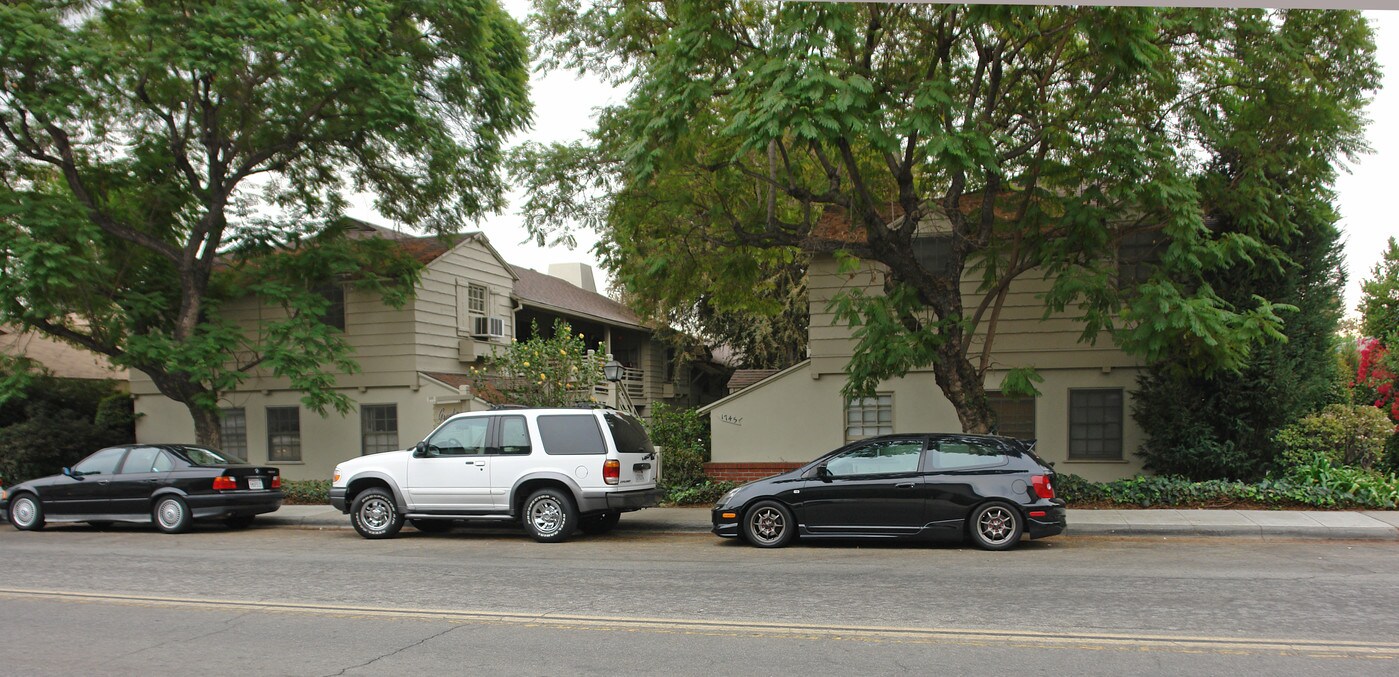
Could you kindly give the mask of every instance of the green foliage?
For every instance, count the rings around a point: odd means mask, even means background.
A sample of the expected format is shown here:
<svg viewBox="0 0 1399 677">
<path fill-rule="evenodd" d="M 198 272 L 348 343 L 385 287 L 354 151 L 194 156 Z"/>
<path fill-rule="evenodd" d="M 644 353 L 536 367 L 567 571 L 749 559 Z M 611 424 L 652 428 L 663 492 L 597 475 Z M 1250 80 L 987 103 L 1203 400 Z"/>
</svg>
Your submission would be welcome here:
<svg viewBox="0 0 1399 677">
<path fill-rule="evenodd" d="M 1264 479 L 1255 483 L 1225 480 L 1194 481 L 1175 476 L 1140 476 L 1104 483 L 1090 482 L 1079 476 L 1060 474 L 1055 477 L 1056 493 L 1070 505 L 1118 505 L 1145 508 L 1225 508 L 1238 505 L 1281 508 L 1360 509 L 1394 509 L 1399 506 L 1399 478 L 1361 469 L 1335 467 L 1324 459 L 1317 459 L 1314 465 L 1299 466 L 1292 474 L 1276 479 Z"/>
<path fill-rule="evenodd" d="M 703 485 L 709 481 L 703 467 L 710 457 L 710 433 L 708 416 L 700 414 L 694 409 L 675 407 L 662 403 L 656 403 L 653 408 L 648 426 L 648 434 L 657 448 L 661 449 L 663 463 L 662 480 L 666 487 L 672 491 Z"/>
<path fill-rule="evenodd" d="M 1370 277 L 1361 282 L 1362 299 L 1357 309 L 1361 316 L 1361 331 L 1364 336 L 1383 340 L 1389 337 L 1399 338 L 1399 241 L 1390 236 L 1381 259 L 1372 270 Z M 1386 345 L 1397 345 L 1399 341 L 1384 341 Z"/>
<path fill-rule="evenodd" d="M 706 480 L 697 484 L 685 485 L 673 485 L 667 482 L 667 493 L 665 499 L 668 504 L 679 505 L 713 504 L 728 491 L 738 485 L 738 483 L 727 481 Z"/>
<path fill-rule="evenodd" d="M 1306 223 L 1324 223 L 1337 159 L 1364 149 L 1362 108 L 1379 80 L 1370 28 L 1358 13 L 1283 10 L 1048 6 L 965 6 L 901 3 L 582 3 L 575 0 L 538 1 L 532 26 L 545 66 L 588 70 L 632 89 L 625 104 L 603 111 L 587 144 L 531 149 L 516 166 L 527 189 L 526 223 L 539 239 L 565 238 L 576 224 L 600 228 L 608 263 L 642 304 L 687 310 L 703 299 L 721 308 L 760 308 L 774 300 L 765 283 L 779 266 L 830 255 L 879 264 L 883 293 L 844 292 L 832 308 L 859 341 L 847 371 L 847 395 L 865 393 L 877 382 L 931 365 L 966 429 L 985 429 L 991 420 L 982 382 L 989 365 L 1008 284 L 1027 274 L 1051 280 L 1044 309 L 1080 319 L 1085 342 L 1104 336 L 1151 362 L 1182 355 L 1196 370 L 1228 373 L 1248 366 L 1260 346 L 1280 341 L 1291 302 L 1251 291 L 1237 298 L 1205 277 L 1211 272 L 1252 266 L 1277 267 L 1288 258 L 1279 248 Z M 1124 238 L 1156 234 L 1162 255 L 1141 278 L 1120 275 L 1117 252 Z M 1205 214 L 1227 215 L 1230 228 L 1211 229 Z"/>
<path fill-rule="evenodd" d="M 134 416 L 131 396 L 117 391 L 115 382 L 52 378 L 46 375 L 35 375 L 26 388 L 13 393 L 0 407 L 0 476 L 9 485 L 37 477 L 54 474 L 103 447 L 134 441 Z"/>
<path fill-rule="evenodd" d="M 1280 467 L 1289 468 L 1307 464 L 1316 455 L 1338 466 L 1357 466 L 1367 469 L 1372 468 L 1383 459 L 1386 444 L 1394 432 L 1394 427 L 1383 412 L 1373 406 L 1336 404 L 1328 406 L 1318 413 L 1307 416 L 1278 432 L 1275 439 L 1278 449 L 1278 463 Z"/>
<path fill-rule="evenodd" d="M 291 505 L 324 505 L 329 504 L 329 490 L 332 483 L 328 480 L 284 480 L 282 482 L 282 490 L 284 494 L 284 503 Z"/>
<path fill-rule="evenodd" d="M 567 321 L 558 318 L 554 324 L 552 337 L 545 339 L 536 324 L 532 324 L 531 338 L 525 341 L 514 341 L 503 351 L 493 351 L 484 368 L 472 368 L 473 390 L 478 397 L 493 404 L 517 404 L 534 407 L 562 407 L 592 400 L 596 385 L 603 382 L 604 357 L 588 349 L 583 334 L 575 334 Z"/>
<path fill-rule="evenodd" d="M 493 0 L 369 1 L 345 5 L 293 0 L 199 2 L 188 6 L 123 0 L 95 4 L 42 0 L 0 4 L 0 220 L 0 318 L 92 350 L 151 377 L 161 393 L 189 407 L 200 442 L 217 443 L 216 398 L 255 369 L 288 379 L 312 408 L 345 410 L 349 401 L 334 391 L 334 372 L 355 369 L 342 335 L 320 320 L 327 303 L 318 291 L 327 285 L 349 284 L 400 305 L 412 293 L 417 261 L 385 244 L 347 238 L 340 218 L 351 192 L 373 192 L 379 213 L 442 233 L 503 206 L 500 166 L 504 139 L 528 122 L 526 46 L 520 27 Z M 282 313 L 255 333 L 224 319 L 220 311 L 249 294 L 257 294 Z"/>
</svg>

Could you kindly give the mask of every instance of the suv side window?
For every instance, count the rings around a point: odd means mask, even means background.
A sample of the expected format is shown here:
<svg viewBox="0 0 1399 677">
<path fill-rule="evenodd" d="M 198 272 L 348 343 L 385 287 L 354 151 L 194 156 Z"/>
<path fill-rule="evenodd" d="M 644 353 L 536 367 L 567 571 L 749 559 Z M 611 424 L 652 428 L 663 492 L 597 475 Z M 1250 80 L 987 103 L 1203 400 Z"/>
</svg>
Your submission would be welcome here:
<svg viewBox="0 0 1399 677">
<path fill-rule="evenodd" d="M 933 470 L 957 470 L 1004 465 L 1009 461 L 1005 450 L 997 443 L 965 438 L 945 438 L 937 441 L 935 450 L 932 455 Z"/>
<path fill-rule="evenodd" d="M 606 445 L 595 417 L 589 413 L 579 415 L 542 415 L 537 418 L 537 423 L 546 454 L 551 455 L 601 455 L 606 453 Z"/>
<path fill-rule="evenodd" d="M 500 443 L 500 447 L 493 452 L 505 455 L 529 455 L 531 451 L 531 442 L 525 417 L 521 416 L 501 416 L 497 418 Z"/>
<path fill-rule="evenodd" d="M 490 418 L 486 417 L 473 417 L 450 420 L 435 432 L 428 440 L 428 456 L 436 456 L 481 455 L 485 453 Z"/>
</svg>

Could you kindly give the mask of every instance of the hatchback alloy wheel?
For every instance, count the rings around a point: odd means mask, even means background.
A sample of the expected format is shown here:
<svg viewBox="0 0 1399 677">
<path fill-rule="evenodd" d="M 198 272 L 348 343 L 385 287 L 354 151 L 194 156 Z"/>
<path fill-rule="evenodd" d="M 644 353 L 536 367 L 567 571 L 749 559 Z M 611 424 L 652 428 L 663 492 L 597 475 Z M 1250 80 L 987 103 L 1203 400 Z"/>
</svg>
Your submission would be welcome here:
<svg viewBox="0 0 1399 677">
<path fill-rule="evenodd" d="M 757 547 L 774 548 L 786 546 L 795 537 L 794 524 L 789 510 L 780 503 L 773 501 L 763 501 L 750 508 L 744 519 L 744 533 L 748 541 Z"/>
<path fill-rule="evenodd" d="M 979 508 L 972 515 L 970 528 L 972 538 L 980 548 L 991 550 L 1006 550 L 1014 547 L 1020 539 L 1023 532 L 1023 525 L 1018 511 L 1010 506 L 1002 503 L 990 503 Z"/>
</svg>

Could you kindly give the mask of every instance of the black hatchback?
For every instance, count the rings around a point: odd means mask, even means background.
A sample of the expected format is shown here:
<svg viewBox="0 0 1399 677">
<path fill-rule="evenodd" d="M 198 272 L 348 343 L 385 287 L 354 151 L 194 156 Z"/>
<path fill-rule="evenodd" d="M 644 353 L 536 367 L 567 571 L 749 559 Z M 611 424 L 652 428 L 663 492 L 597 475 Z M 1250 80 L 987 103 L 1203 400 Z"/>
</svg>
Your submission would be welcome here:
<svg viewBox="0 0 1399 677">
<path fill-rule="evenodd" d="M 279 510 L 283 496 L 278 468 L 250 465 L 238 457 L 210 448 L 183 444 L 133 445 L 103 448 L 59 474 L 21 483 L 9 488 L 7 497 L 0 504 L 12 525 L 21 530 L 36 530 L 55 522 L 86 522 L 100 527 L 115 522 L 152 523 L 164 533 L 186 532 L 195 519 L 220 519 L 231 528 L 249 527 L 256 515 Z"/>
<path fill-rule="evenodd" d="M 1064 500 L 1056 498 L 1053 486 L 1054 471 L 1032 452 L 1032 443 L 1002 437 L 962 434 L 895 434 L 860 440 L 829 453 L 795 470 L 743 485 L 723 495 L 712 511 L 713 533 L 722 537 L 740 537 L 758 547 L 783 547 L 796 538 L 969 538 L 979 547 L 990 550 L 1012 549 L 1024 535 L 1041 538 L 1062 533 L 1066 527 Z"/>
</svg>

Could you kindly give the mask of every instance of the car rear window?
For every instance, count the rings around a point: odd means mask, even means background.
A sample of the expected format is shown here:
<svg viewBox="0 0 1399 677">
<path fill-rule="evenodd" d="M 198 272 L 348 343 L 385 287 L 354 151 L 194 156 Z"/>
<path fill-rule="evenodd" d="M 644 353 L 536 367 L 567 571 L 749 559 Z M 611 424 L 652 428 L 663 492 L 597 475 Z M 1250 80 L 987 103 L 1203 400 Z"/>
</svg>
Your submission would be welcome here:
<svg viewBox="0 0 1399 677">
<path fill-rule="evenodd" d="M 245 460 L 233 454 L 209 448 L 190 446 L 170 447 L 170 449 L 184 460 L 195 466 L 215 466 L 233 464 L 246 464 Z"/>
<path fill-rule="evenodd" d="M 580 415 L 542 415 L 538 417 L 537 424 L 546 453 L 550 455 L 579 455 L 606 454 L 606 446 L 600 429 L 594 416 L 590 414 Z"/>
<path fill-rule="evenodd" d="M 605 417 L 617 448 L 620 453 L 654 453 L 654 448 L 641 423 L 629 415 L 613 413 L 608 413 Z"/>
</svg>

